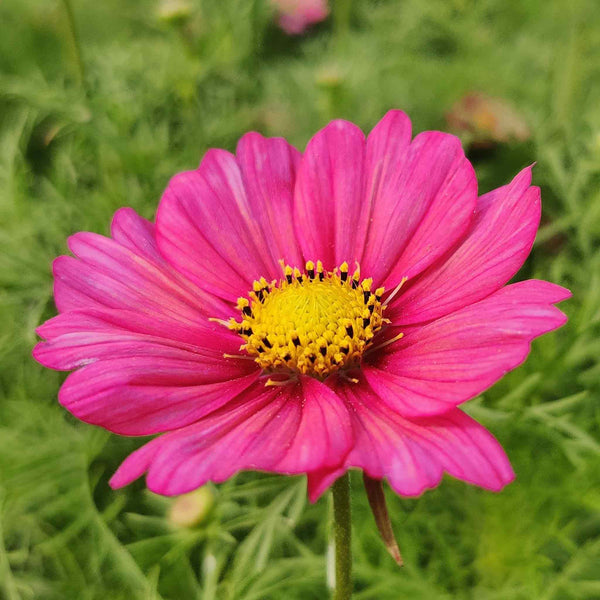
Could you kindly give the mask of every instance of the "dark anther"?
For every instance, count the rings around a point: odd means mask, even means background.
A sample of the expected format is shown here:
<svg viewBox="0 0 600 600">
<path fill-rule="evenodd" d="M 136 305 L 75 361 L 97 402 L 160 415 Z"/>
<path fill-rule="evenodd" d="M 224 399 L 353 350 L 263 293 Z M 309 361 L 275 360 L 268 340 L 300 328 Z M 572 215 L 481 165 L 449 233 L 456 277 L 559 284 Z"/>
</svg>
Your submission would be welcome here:
<svg viewBox="0 0 600 600">
<path fill-rule="evenodd" d="M 247 316 L 252 316 L 252 311 L 250 307 L 251 306 L 244 306 L 242 310 L 243 314 Z"/>
<path fill-rule="evenodd" d="M 369 306 L 368 304 L 368 309 L 371 314 L 373 313 L 374 309 L 374 304 L 370 304 Z"/>
<path fill-rule="evenodd" d="M 291 284 L 292 282 L 292 275 L 286 275 L 286 280 L 288 284 Z"/>
<path fill-rule="evenodd" d="M 314 269 L 309 269 L 308 271 L 308 275 L 311 281 L 312 280 L 313 280 L 315 276 L 315 272 Z"/>
<path fill-rule="evenodd" d="M 326 356 L 327 352 L 327 346 L 321 346 L 319 349 L 319 350 L 322 355 L 322 356 Z"/>
<path fill-rule="evenodd" d="M 380 302 L 382 298 L 382 295 L 380 294 L 376 294 L 375 297 L 378 302 Z"/>
<path fill-rule="evenodd" d="M 300 341 L 298 337 L 296 336 L 295 335 L 292 339 L 293 344 L 297 347 L 300 345 Z"/>
<path fill-rule="evenodd" d="M 341 271 L 340 276 L 341 280 L 344 282 L 347 280 L 348 276 L 348 272 L 346 271 Z"/>
<path fill-rule="evenodd" d="M 246 336 L 251 336 L 253 332 L 251 328 L 246 328 L 242 330 L 242 334 Z"/>
<path fill-rule="evenodd" d="M 284 357 L 284 361 L 289 361 L 291 359 L 291 355 L 290 354 L 286 354 Z"/>
<path fill-rule="evenodd" d="M 324 274 L 323 272 L 319 272 L 319 280 L 322 281 L 324 280 Z"/>
<path fill-rule="evenodd" d="M 297 281 L 300 283 L 302 283 L 303 279 L 302 275 L 300 275 L 297 277 Z"/>
<path fill-rule="evenodd" d="M 346 354 L 346 356 L 349 352 L 349 348 L 345 346 L 342 346 L 340 349 L 342 353 Z"/>
<path fill-rule="evenodd" d="M 308 357 L 308 358 L 310 362 L 314 362 L 316 359 L 316 355 L 314 354 L 310 354 Z"/>
<path fill-rule="evenodd" d="M 264 349 L 261 347 L 259 346 L 255 349 L 260 353 L 264 352 Z"/>
<path fill-rule="evenodd" d="M 272 345 L 266 336 L 262 340 L 263 344 L 268 348 L 271 349 L 272 347 Z"/>
<path fill-rule="evenodd" d="M 358 280 L 354 279 L 352 279 L 352 281 L 351 285 L 352 289 L 356 289 L 357 288 L 359 284 Z"/>
<path fill-rule="evenodd" d="M 352 325 L 347 325 L 345 329 L 348 336 L 352 338 L 354 333 Z"/>
<path fill-rule="evenodd" d="M 262 289 L 260 289 L 256 291 L 256 294 L 258 298 L 261 303 L 264 302 L 264 290 Z"/>
<path fill-rule="evenodd" d="M 366 328 L 370 323 L 370 319 L 368 318 L 363 318 L 363 328 Z"/>
<path fill-rule="evenodd" d="M 366 305 L 371 295 L 371 292 L 367 290 L 365 290 L 364 292 L 363 290 L 363 296 L 364 302 Z"/>
</svg>

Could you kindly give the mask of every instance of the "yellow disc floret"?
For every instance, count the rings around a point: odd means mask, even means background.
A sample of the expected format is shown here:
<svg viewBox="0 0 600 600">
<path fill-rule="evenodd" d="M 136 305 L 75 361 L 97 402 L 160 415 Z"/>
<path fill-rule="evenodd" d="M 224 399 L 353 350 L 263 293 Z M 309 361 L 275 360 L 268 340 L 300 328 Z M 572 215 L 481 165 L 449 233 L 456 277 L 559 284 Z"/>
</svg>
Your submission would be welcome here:
<svg viewBox="0 0 600 600">
<path fill-rule="evenodd" d="M 237 307 L 241 312 L 241 321 L 231 320 L 228 327 L 238 332 L 245 342 L 241 347 L 267 372 L 293 371 L 322 378 L 340 369 L 356 366 L 375 335 L 387 320 L 383 318 L 384 307 L 381 302 L 384 288 L 372 290 L 372 279 L 361 280 L 359 267 L 350 278 L 346 261 L 331 272 L 324 271 L 322 263 L 309 261 L 305 266 L 305 273 L 282 263 L 283 275 L 281 280 L 268 282 L 263 278 L 255 282 L 247 298 L 239 298 Z"/>
</svg>

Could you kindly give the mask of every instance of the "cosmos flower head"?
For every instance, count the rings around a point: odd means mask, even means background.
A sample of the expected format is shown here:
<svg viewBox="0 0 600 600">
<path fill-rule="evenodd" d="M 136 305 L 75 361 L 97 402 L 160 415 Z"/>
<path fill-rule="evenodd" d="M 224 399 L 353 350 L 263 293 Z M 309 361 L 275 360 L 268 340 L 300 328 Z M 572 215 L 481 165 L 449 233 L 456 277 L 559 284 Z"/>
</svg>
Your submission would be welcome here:
<svg viewBox="0 0 600 600">
<path fill-rule="evenodd" d="M 305 32 L 309 27 L 326 19 L 329 14 L 329 10 L 327 0 L 270 0 L 276 12 L 278 25 L 283 31 L 289 35 L 299 35 Z"/>
<path fill-rule="evenodd" d="M 302 154 L 283 139 L 248 133 L 240 139 L 235 153 L 209 149 L 197 169 L 174 176 L 164 193 L 153 224 L 126 207 L 115 214 L 109 237 L 83 231 L 68 239 L 72 256 L 60 256 L 54 263 L 56 315 L 37 330 L 43 339 L 34 350 L 35 359 L 51 369 L 71 371 L 60 391 L 58 401 L 78 418 L 122 435 L 161 434 L 128 457 L 110 481 L 116 489 L 147 473 L 147 487 L 163 495 L 183 494 L 209 481 L 221 482 L 244 469 L 307 475 L 310 500 L 315 501 L 334 480 L 350 468 L 362 469 L 371 479 L 386 479 L 398 494 L 412 496 L 438 485 L 444 473 L 490 490 L 500 490 L 515 477 L 505 453 L 493 435 L 458 408 L 526 360 L 533 338 L 563 325 L 567 318 L 553 305 L 571 296 L 568 290 L 546 281 L 528 280 L 507 285 L 529 254 L 540 220 L 540 190 L 531 184 L 531 166 L 522 170 L 509 184 L 479 196 L 475 174 L 456 136 L 430 130 L 412 138 L 410 121 L 402 111 L 389 111 L 367 137 L 353 123 L 337 120 L 315 134 Z"/>
</svg>

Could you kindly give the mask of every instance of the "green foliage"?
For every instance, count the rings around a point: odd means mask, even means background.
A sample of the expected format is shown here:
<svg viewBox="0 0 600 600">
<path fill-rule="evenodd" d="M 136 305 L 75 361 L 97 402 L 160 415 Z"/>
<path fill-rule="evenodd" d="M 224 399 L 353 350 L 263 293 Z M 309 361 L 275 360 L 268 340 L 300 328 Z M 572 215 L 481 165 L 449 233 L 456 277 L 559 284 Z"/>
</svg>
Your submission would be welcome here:
<svg viewBox="0 0 600 600">
<path fill-rule="evenodd" d="M 475 89 L 509 99 L 526 117 L 533 135 L 530 141 L 473 156 L 483 192 L 507 181 L 522 167 L 537 160 L 534 178 L 544 194 L 544 220 L 534 251 L 520 276 L 545 278 L 570 287 L 575 297 L 563 306 L 571 320 L 563 329 L 536 342 L 528 362 L 466 408 L 493 430 L 508 451 L 519 478 L 498 496 L 449 479 L 417 500 L 388 495 L 390 512 L 407 565 L 399 571 L 379 541 L 358 476 L 352 481 L 356 599 L 590 600 L 600 598 L 600 361 L 600 14 L 594 1 L 488 0 L 359 0 L 335 3 L 333 18 L 302 38 L 288 38 L 273 26 L 268 3 L 255 0 L 206 0 L 190 4 L 190 15 L 170 22 L 159 16 L 157 3 L 72 0 L 81 47 L 76 46 L 62 0 L 4 0 L 0 7 L 0 319 L 0 598 L 10 600 L 93 599 L 319 599 L 327 596 L 328 499 L 307 504 L 304 480 L 245 473 L 216 488 L 216 507 L 196 529 L 176 528 L 167 519 L 172 500 L 151 495 L 141 482 L 114 493 L 106 483 L 119 462 L 140 443 L 75 421 L 55 402 L 62 375 L 42 369 L 30 358 L 35 326 L 54 314 L 50 260 L 66 250 L 66 237 L 80 229 L 106 233 L 113 211 L 126 204 L 151 218 L 170 175 L 194 166 L 208 146 L 233 148 L 240 135 L 250 129 L 286 137 L 301 148 L 313 132 L 335 117 L 345 117 L 368 129 L 392 106 L 409 112 L 417 129 L 444 128 L 444 113 L 463 95 Z"/>
</svg>

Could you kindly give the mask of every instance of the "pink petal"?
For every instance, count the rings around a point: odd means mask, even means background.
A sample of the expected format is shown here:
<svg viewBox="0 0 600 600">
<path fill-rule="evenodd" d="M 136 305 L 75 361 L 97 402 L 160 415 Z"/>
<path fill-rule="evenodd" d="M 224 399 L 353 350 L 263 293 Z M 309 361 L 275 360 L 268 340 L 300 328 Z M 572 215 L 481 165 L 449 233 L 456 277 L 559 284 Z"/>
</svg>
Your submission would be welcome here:
<svg viewBox="0 0 600 600">
<path fill-rule="evenodd" d="M 217 350 L 221 354 L 238 354 L 241 341 L 239 336 L 222 326 L 199 316 L 196 321 L 170 320 L 158 311 L 150 313 L 143 313 L 127 309 L 96 308 L 85 310 L 76 310 L 60 314 L 37 328 L 36 332 L 51 344 L 39 344 L 47 349 L 57 347 L 60 338 L 61 348 L 74 352 L 72 359 L 65 356 L 56 356 L 60 361 L 68 363 L 61 366 L 46 366 L 62 370 L 69 370 L 103 356 L 96 354 L 90 354 L 86 346 L 86 341 L 90 342 L 94 348 L 101 348 L 94 345 L 93 338 L 96 334 L 104 334 L 120 336 L 129 335 L 133 341 L 148 340 L 178 347 L 189 347 L 192 351 L 199 352 L 203 349 Z M 84 335 L 74 344 L 68 340 L 77 340 L 76 335 Z M 110 357 L 110 349 L 105 352 Z"/>
<path fill-rule="evenodd" d="M 208 320 L 208 315 L 227 316 L 232 309 L 190 283 L 170 267 L 159 254 L 154 239 L 154 226 L 127 208 L 116 213 L 112 227 L 113 239 L 90 233 L 80 233 L 70 238 L 69 245 L 78 258 L 63 256 L 54 262 L 56 302 L 61 313 L 38 328 L 38 332 L 44 339 L 33 351 L 34 358 L 48 367 L 60 370 L 82 368 L 67 379 L 58 395 L 61 403 L 82 420 L 103 426 L 115 432 L 134 435 L 147 434 L 183 426 L 220 407 L 252 383 L 259 374 L 253 361 L 227 359 L 222 355 L 238 353 L 241 339 L 227 329 Z"/>
<path fill-rule="evenodd" d="M 298 237 L 305 257 L 314 261 L 321 259 L 328 270 L 346 260 L 351 264 L 361 258 L 366 236 L 370 211 L 369 203 L 363 200 L 364 178 L 364 156 L 365 144 L 364 135 L 358 127 L 346 121 L 336 120 L 317 133 L 309 142 L 300 165 L 295 193 L 295 220 Z"/>
<path fill-rule="evenodd" d="M 417 135 L 409 146 L 410 124 L 405 114 L 395 111 L 387 114 L 370 135 L 367 145 L 367 169 L 368 173 L 367 198 L 373 205 L 371 212 L 372 219 L 361 265 L 363 272 L 389 288 L 393 288 L 403 276 L 414 277 L 447 251 L 465 232 L 471 220 L 477 196 L 477 184 L 474 172 L 462 149 L 458 138 L 439 132 L 425 132 Z"/>
<path fill-rule="evenodd" d="M 121 208 L 114 214 L 111 226 L 111 236 L 115 241 L 136 254 L 143 257 L 152 262 L 159 264 L 165 264 L 164 258 L 161 256 L 155 241 L 155 225 L 149 221 L 140 217 L 132 208 Z"/>
<path fill-rule="evenodd" d="M 365 377 L 373 389 L 392 410 L 409 417 L 439 414 L 481 393 L 508 372 L 522 363 L 530 351 L 530 343 L 536 337 L 562 326 L 566 321 L 565 315 L 551 304 L 570 297 L 569 291 L 545 281 L 529 280 L 505 287 L 487 298 L 424 326 L 411 328 L 405 337 L 378 355 L 374 355 L 364 366 Z"/>
<path fill-rule="evenodd" d="M 252 361 L 235 361 L 236 368 L 231 367 L 231 360 L 222 358 L 224 354 L 237 354 L 241 340 L 238 335 L 229 331 L 222 326 L 205 320 L 187 328 L 165 323 L 154 315 L 142 315 L 129 310 L 106 310 L 72 311 L 58 315 L 38 328 L 36 333 L 47 340 L 38 344 L 34 350 L 34 357 L 46 367 L 59 370 L 72 370 L 98 360 L 104 359 L 143 355 L 147 348 L 158 346 L 160 350 L 171 348 L 192 353 L 196 360 L 216 361 L 227 365 L 227 376 L 235 376 L 237 370 L 245 372 Z"/>
<path fill-rule="evenodd" d="M 295 437 L 286 454 L 276 467 L 284 472 L 301 473 L 318 468 L 339 464 L 352 445 L 353 437 L 349 414 L 345 405 L 327 386 L 310 377 L 301 377 L 302 387 L 295 390 L 295 401 L 302 405 L 302 418 Z"/>
<path fill-rule="evenodd" d="M 411 175 L 405 170 L 409 157 L 412 127 L 409 117 L 400 110 L 391 110 L 381 119 L 368 136 L 366 147 L 366 188 L 363 202 L 370 204 L 371 220 L 368 235 L 368 241 L 361 259 L 361 266 L 366 274 L 380 283 L 391 267 L 422 217 L 427 207 L 427 202 L 415 202 L 411 195 L 402 193 L 403 180 Z"/>
<path fill-rule="evenodd" d="M 102 309 L 90 311 L 71 311 L 57 316 L 40 327 L 37 332 L 48 340 L 38 344 L 33 351 L 34 358 L 49 368 L 68 370 L 83 367 L 68 377 L 59 393 L 59 401 L 77 417 L 87 422 L 103 426 L 112 431 L 128 435 L 145 435 L 184 426 L 219 408 L 256 380 L 260 372 L 252 360 L 224 359 L 224 353 L 235 354 L 240 344 L 240 338 L 220 326 L 205 320 L 187 327 L 167 323 L 155 314 L 146 315 L 131 311 Z"/>
<path fill-rule="evenodd" d="M 484 298 L 501 287 L 517 272 L 530 252 L 540 220 L 540 193 L 538 187 L 531 187 L 531 167 L 525 169 L 509 184 L 483 196 L 479 200 L 472 228 L 460 247 L 445 260 L 430 269 L 414 282 L 396 301 L 388 316 L 397 325 L 426 322 L 444 315 Z"/>
<path fill-rule="evenodd" d="M 346 466 L 330 469 L 326 468 L 312 471 L 307 473 L 307 490 L 309 501 L 314 504 L 334 482 L 348 470 L 348 468 Z"/>
<path fill-rule="evenodd" d="M 465 234 L 472 220 L 477 198 L 477 180 L 471 163 L 457 151 L 455 163 L 449 167 L 447 176 L 430 205 L 428 210 L 403 252 L 398 262 L 386 279 L 385 284 L 389 290 L 404 277 L 412 279 L 431 265 L 456 244 Z M 447 138 L 443 141 L 451 146 L 457 143 Z M 435 167 L 433 173 L 439 172 Z M 438 132 L 424 132 L 433 134 Z"/>
<path fill-rule="evenodd" d="M 261 252 L 270 257 L 271 271 L 263 276 L 279 279 L 282 275 L 279 261 L 283 259 L 286 263 L 296 266 L 303 267 L 303 260 L 295 234 L 293 222 L 293 192 L 297 169 L 301 158 L 300 153 L 282 138 L 265 138 L 257 133 L 248 133 L 241 138 L 237 146 L 236 157 L 241 170 L 248 200 L 252 208 L 252 218 L 260 228 Z"/>
<path fill-rule="evenodd" d="M 105 308 L 134 310 L 141 313 L 158 313 L 173 321 L 193 323 L 205 315 L 225 317 L 232 312 L 225 304 L 188 282 L 176 272 L 158 255 L 153 234 L 153 226 L 128 209 L 116 213 L 112 226 L 120 240 L 124 239 L 121 226 L 126 218 L 132 226 L 129 241 L 123 244 L 118 241 L 94 233 L 82 232 L 69 238 L 69 248 L 79 259 L 67 256 L 59 256 L 54 262 L 53 268 L 55 280 L 54 290 L 55 302 L 60 312 L 82 309 Z M 136 243 L 130 240 L 136 235 Z"/>
<path fill-rule="evenodd" d="M 69 375 L 59 392 L 59 402 L 79 419 L 124 435 L 148 435 L 178 428 L 194 422 L 224 405 L 258 379 L 259 371 L 249 364 L 245 371 L 235 364 L 243 361 L 226 361 L 218 357 L 197 356 L 184 350 L 166 347 L 156 344 L 129 343 L 129 354 L 120 353 L 118 346 L 115 351 L 115 358 L 102 360 L 89 364 Z"/>
<path fill-rule="evenodd" d="M 514 474 L 507 457 L 499 444 L 486 429 L 457 409 L 453 409 L 439 416 L 410 419 L 405 419 L 388 409 L 365 383 L 353 384 L 344 384 L 335 389 L 338 395 L 345 398 L 351 409 L 356 440 L 342 467 L 329 470 L 325 469 L 309 473 L 309 496 L 312 502 L 345 470 L 351 467 L 361 468 L 371 477 L 377 479 L 387 478 L 392 488 L 400 495 L 415 496 L 439 484 L 444 472 L 464 481 L 497 492 L 513 480 Z"/>
<path fill-rule="evenodd" d="M 403 276 L 413 277 L 447 251 L 464 233 L 470 222 L 477 197 L 477 183 L 473 169 L 465 156 L 458 137 L 435 131 L 427 131 L 418 135 L 410 145 L 410 122 L 404 113 L 394 111 L 387 114 L 371 133 L 367 142 L 368 196 L 373 204 L 371 225 L 361 265 L 364 271 L 377 282 L 385 282 L 386 287 L 394 287 Z"/>
<path fill-rule="evenodd" d="M 299 383 L 273 388 L 266 388 L 259 382 L 226 407 L 193 425 L 157 438 L 128 457 L 111 479 L 111 486 L 115 488 L 128 484 L 148 470 L 147 484 L 152 491 L 167 495 L 180 494 L 199 487 L 208 481 L 221 482 L 243 469 L 261 470 L 289 474 L 297 474 L 338 464 L 343 460 L 352 444 L 352 431 L 349 414 L 341 401 L 329 388 L 314 379 L 302 377 Z"/>
<path fill-rule="evenodd" d="M 299 159 L 298 152 L 281 139 L 268 140 L 255 134 L 249 134 L 240 141 L 238 149 L 240 165 L 232 154 L 221 150 L 208 150 L 197 170 L 179 174 L 172 179 L 161 200 L 157 214 L 157 237 L 160 250 L 170 263 L 200 287 L 229 301 L 233 301 L 250 290 L 253 280 L 261 277 L 278 278 L 282 275 L 278 259 L 298 261 L 300 257 L 293 236 L 290 211 L 291 193 L 294 184 L 296 165 Z M 265 179 L 260 182 L 254 179 L 258 174 Z"/>
</svg>

